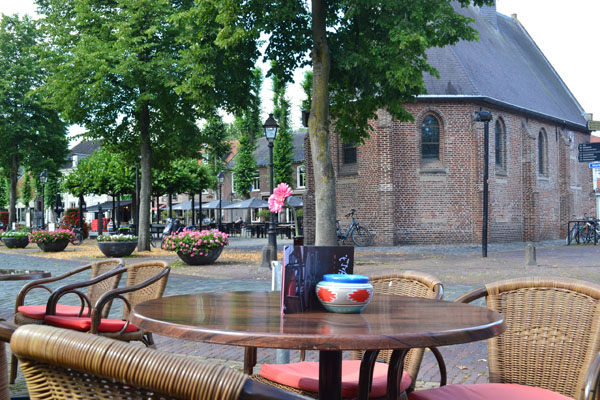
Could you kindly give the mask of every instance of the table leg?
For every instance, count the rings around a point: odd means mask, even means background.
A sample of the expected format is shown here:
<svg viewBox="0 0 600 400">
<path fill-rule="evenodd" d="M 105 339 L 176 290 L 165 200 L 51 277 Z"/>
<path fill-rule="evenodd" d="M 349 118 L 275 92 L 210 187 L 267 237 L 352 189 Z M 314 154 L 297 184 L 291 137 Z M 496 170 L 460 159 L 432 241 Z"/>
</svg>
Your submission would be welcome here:
<svg viewBox="0 0 600 400">
<path fill-rule="evenodd" d="M 253 373 L 254 366 L 256 365 L 257 359 L 257 348 L 255 347 L 245 347 L 244 360 L 244 373 L 248 375 L 252 375 Z"/>
<path fill-rule="evenodd" d="M 0 399 L 10 399 L 10 393 L 8 385 L 8 373 L 7 369 L 5 343 L 0 341 Z"/>
<path fill-rule="evenodd" d="M 387 388 L 387 400 L 398 400 L 401 393 L 399 390 L 403 372 L 404 360 L 406 356 L 410 349 L 397 349 L 399 350 L 394 350 L 391 356 L 389 365 L 388 369 Z"/>
<path fill-rule="evenodd" d="M 342 351 L 329 351 L 321 350 L 319 354 L 319 399 L 328 400 L 341 400 L 341 377 L 342 355 Z"/>
<path fill-rule="evenodd" d="M 372 384 L 374 367 L 378 356 L 379 350 L 366 350 L 363 355 L 360 370 L 358 392 L 358 400 L 368 400 Z"/>
</svg>

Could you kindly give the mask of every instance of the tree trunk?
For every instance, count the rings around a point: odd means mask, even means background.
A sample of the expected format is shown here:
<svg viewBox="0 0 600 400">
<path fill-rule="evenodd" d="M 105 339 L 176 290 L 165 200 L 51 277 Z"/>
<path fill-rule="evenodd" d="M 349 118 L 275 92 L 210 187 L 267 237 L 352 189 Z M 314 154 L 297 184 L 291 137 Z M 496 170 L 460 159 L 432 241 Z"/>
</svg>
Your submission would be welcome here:
<svg viewBox="0 0 600 400">
<path fill-rule="evenodd" d="M 335 177 L 331 158 L 329 142 L 329 97 L 328 88 L 330 69 L 330 57 L 326 34 L 326 24 L 327 0 L 312 0 L 312 27 L 314 47 L 312 51 L 313 71 L 313 96 L 309 122 L 309 135 L 311 148 L 315 189 L 315 214 L 316 220 L 315 245 L 337 245 L 336 232 L 336 208 Z"/>
<path fill-rule="evenodd" d="M 16 215 L 16 205 L 18 193 L 17 194 L 18 171 L 19 162 L 16 150 L 12 157 L 11 167 L 10 172 L 10 181 L 9 204 L 9 210 L 8 231 L 12 226 L 12 224 L 17 222 Z"/>
<path fill-rule="evenodd" d="M 141 172 L 142 172 L 140 196 L 139 223 L 138 238 L 138 251 L 150 251 L 150 210 L 151 212 L 150 202 L 152 190 L 152 172 L 151 168 L 152 158 L 152 152 L 150 140 L 150 127 L 149 108 L 148 103 L 145 103 L 140 111 L 139 117 L 140 129 Z"/>
</svg>

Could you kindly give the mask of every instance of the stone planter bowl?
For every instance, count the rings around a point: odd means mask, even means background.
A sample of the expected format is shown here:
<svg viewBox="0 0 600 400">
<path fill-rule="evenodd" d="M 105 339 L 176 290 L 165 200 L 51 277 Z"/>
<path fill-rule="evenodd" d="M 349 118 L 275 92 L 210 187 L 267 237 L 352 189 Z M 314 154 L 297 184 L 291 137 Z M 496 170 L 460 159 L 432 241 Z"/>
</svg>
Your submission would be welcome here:
<svg viewBox="0 0 600 400">
<path fill-rule="evenodd" d="M 62 251 L 67 247 L 69 243 L 69 239 L 63 239 L 58 241 L 47 243 L 37 243 L 38 246 L 42 251 L 47 252 L 58 252 Z"/>
<path fill-rule="evenodd" d="M 208 255 L 190 257 L 192 256 L 180 252 L 176 252 L 182 261 L 189 265 L 206 265 L 214 263 L 220 255 L 222 251 L 224 246 L 220 246 L 209 251 Z"/>
<path fill-rule="evenodd" d="M 29 244 L 29 240 L 27 236 L 24 237 L 4 237 L 3 236 L 2 241 L 6 247 L 11 248 L 24 248 Z"/>
<path fill-rule="evenodd" d="M 137 246 L 137 241 L 110 241 L 108 242 L 97 242 L 99 248 L 102 253 L 107 257 L 123 257 L 131 255 Z"/>
</svg>

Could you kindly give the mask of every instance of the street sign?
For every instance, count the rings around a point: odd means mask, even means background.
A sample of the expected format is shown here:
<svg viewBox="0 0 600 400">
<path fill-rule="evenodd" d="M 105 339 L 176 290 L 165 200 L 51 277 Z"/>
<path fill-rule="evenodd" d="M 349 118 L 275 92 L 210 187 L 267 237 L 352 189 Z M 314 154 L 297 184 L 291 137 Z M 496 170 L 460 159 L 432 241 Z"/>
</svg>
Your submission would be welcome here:
<svg viewBox="0 0 600 400">
<path fill-rule="evenodd" d="M 581 162 L 593 162 L 600 161 L 600 152 L 587 153 L 585 152 L 579 152 L 578 157 L 578 161 Z"/>
<path fill-rule="evenodd" d="M 589 164 L 589 168 L 600 168 L 600 162 L 592 162 L 590 163 Z"/>
<path fill-rule="evenodd" d="M 590 120 L 587 122 L 587 126 L 588 130 L 593 131 L 600 131 L 600 121 L 596 121 Z"/>
<path fill-rule="evenodd" d="M 579 144 L 578 147 L 579 152 L 600 152 L 600 142 L 595 142 L 593 143 L 587 143 Z"/>
</svg>

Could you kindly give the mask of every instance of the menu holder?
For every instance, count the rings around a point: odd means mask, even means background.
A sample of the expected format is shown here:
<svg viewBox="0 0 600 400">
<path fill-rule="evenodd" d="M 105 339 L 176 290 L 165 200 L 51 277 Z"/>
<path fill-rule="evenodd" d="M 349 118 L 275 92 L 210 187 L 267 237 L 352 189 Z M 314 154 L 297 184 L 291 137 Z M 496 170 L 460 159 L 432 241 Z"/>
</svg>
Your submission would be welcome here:
<svg viewBox="0 0 600 400">
<path fill-rule="evenodd" d="M 323 278 L 324 274 L 352 274 L 354 263 L 354 246 L 285 246 L 283 254 L 283 264 L 281 294 L 281 308 L 282 314 L 288 314 L 306 312 L 316 310 L 324 310 L 315 293 L 315 287 Z"/>
</svg>

